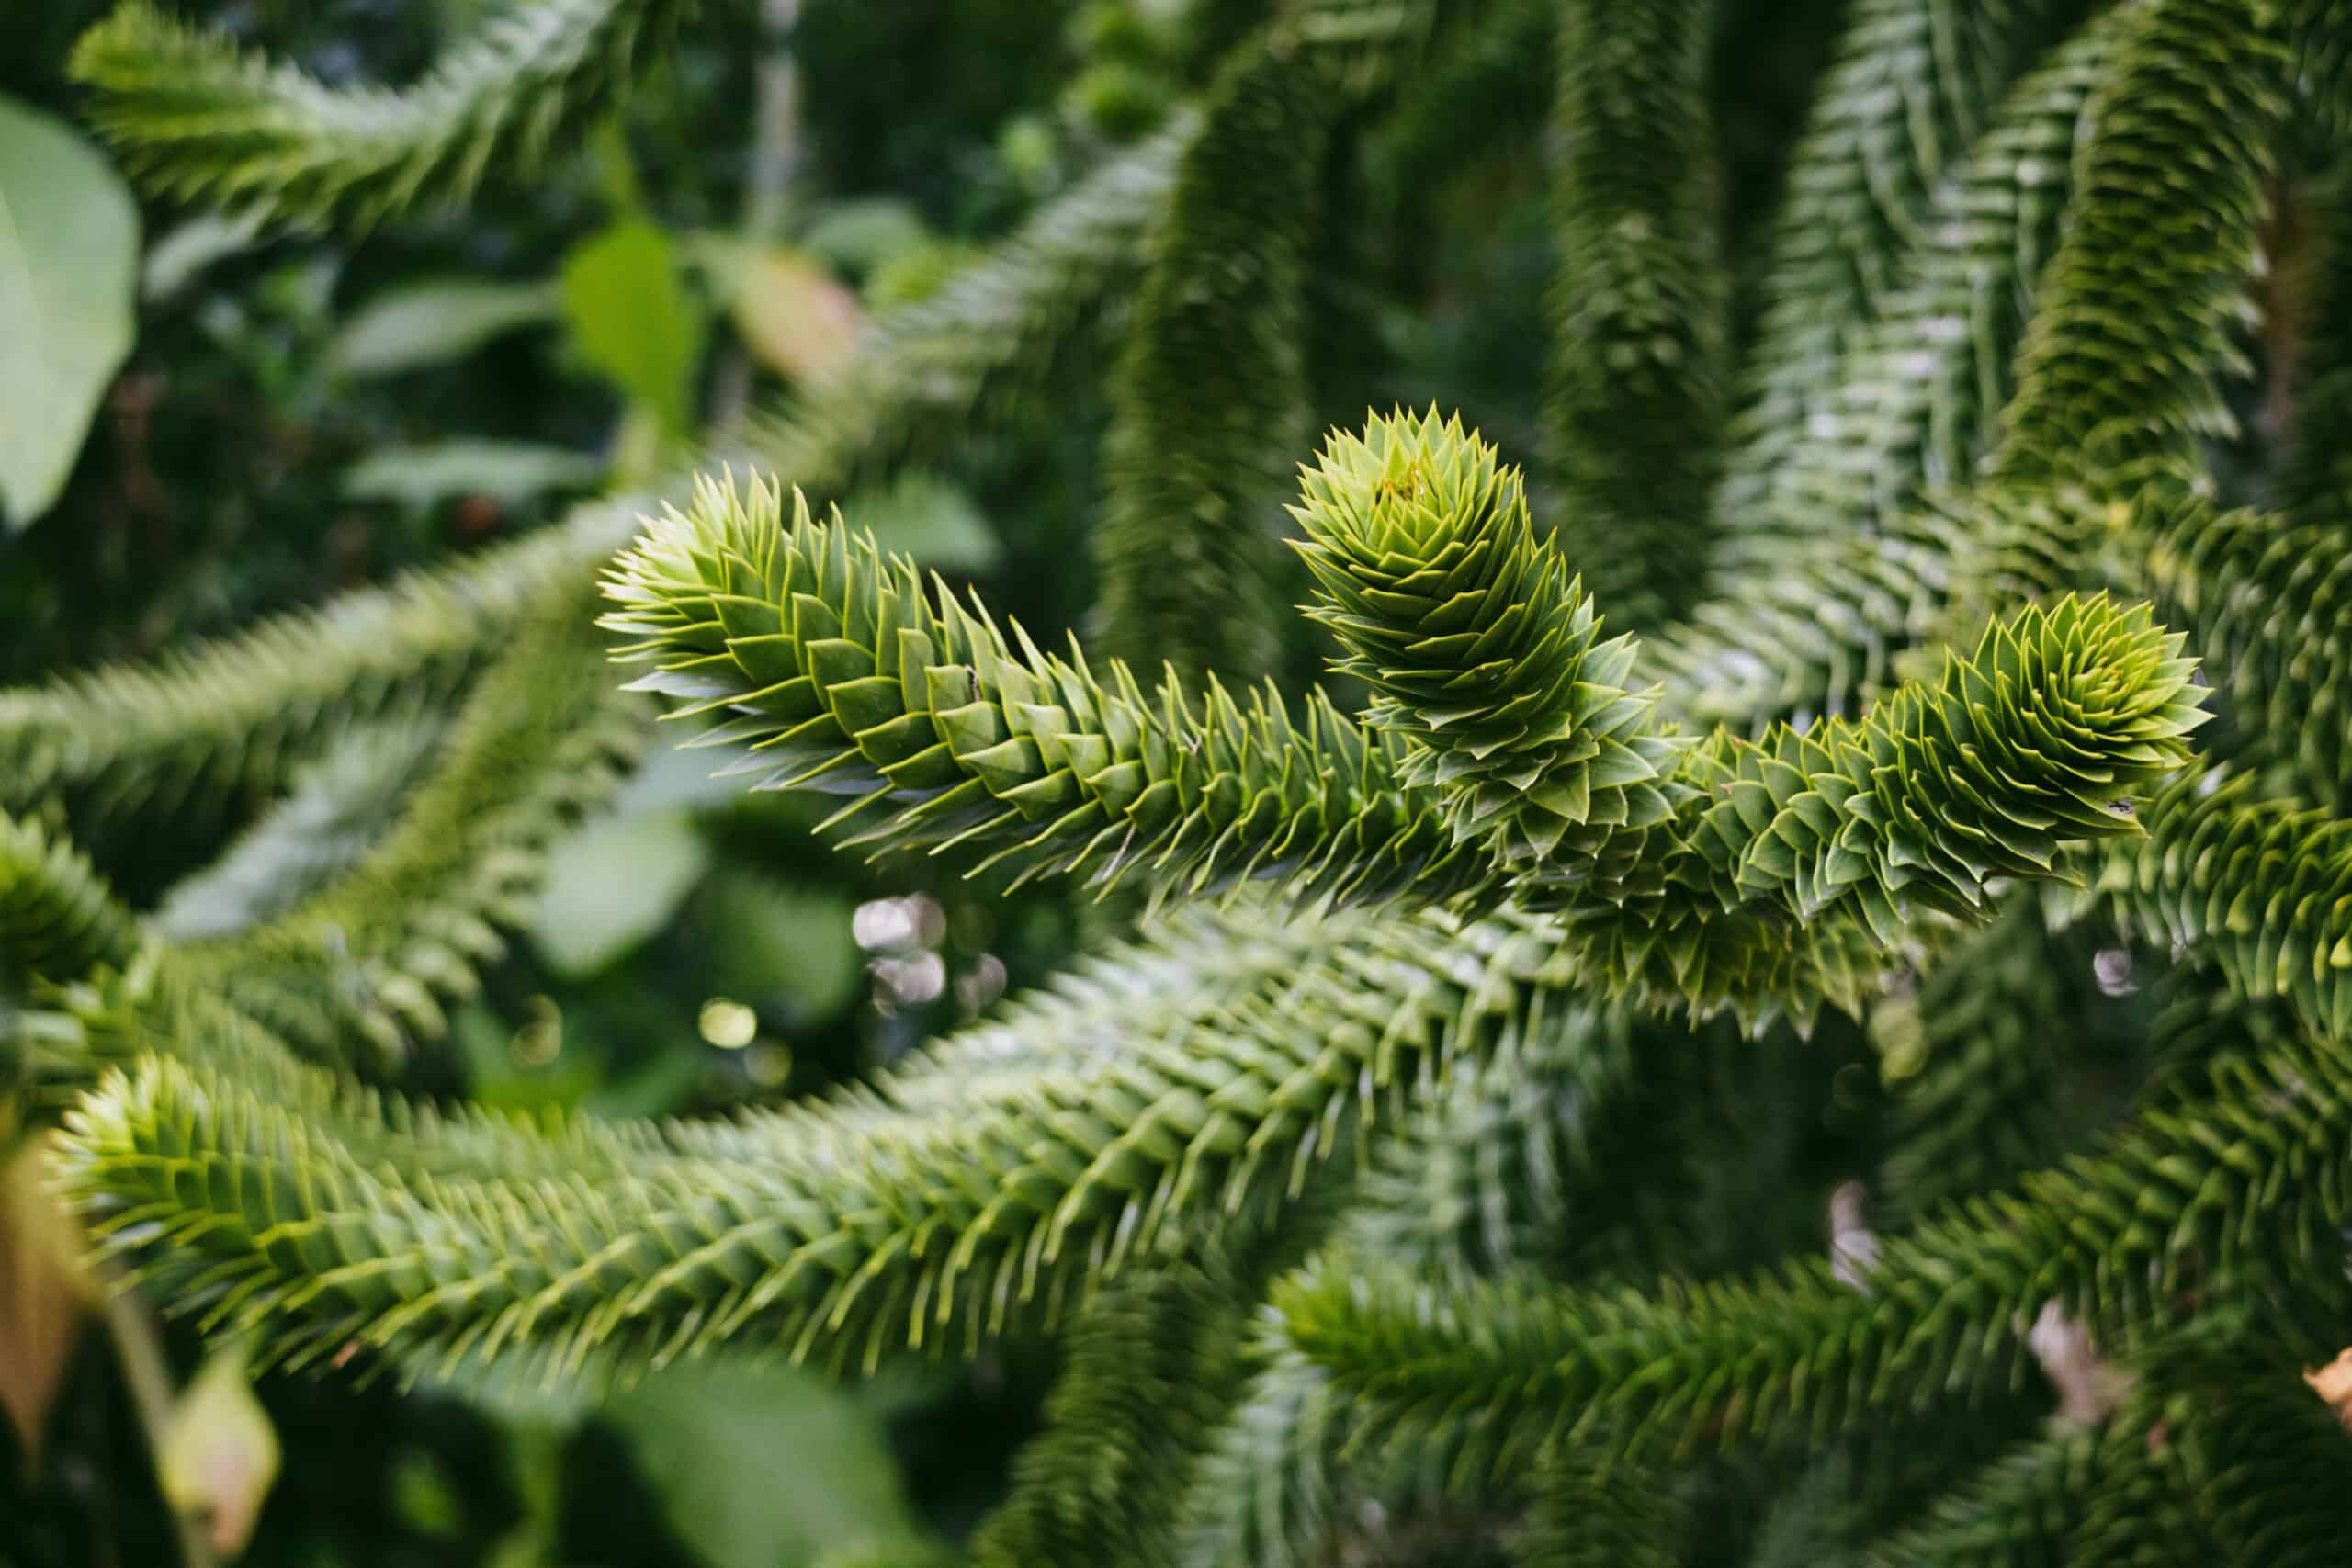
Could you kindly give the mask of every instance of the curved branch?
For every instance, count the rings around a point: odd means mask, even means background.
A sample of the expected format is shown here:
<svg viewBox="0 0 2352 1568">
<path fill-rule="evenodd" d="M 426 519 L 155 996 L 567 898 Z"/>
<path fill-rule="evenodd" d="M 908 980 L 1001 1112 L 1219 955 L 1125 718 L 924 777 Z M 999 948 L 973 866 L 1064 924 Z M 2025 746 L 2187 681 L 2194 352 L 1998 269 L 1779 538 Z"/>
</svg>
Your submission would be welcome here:
<svg viewBox="0 0 2352 1568">
<path fill-rule="evenodd" d="M 19 808 L 56 796 L 77 819 L 100 824 L 134 810 L 206 810 L 278 780 L 321 736 L 411 705 L 424 705 L 458 690 L 503 645 L 525 609 L 564 583 L 583 583 L 637 526 L 636 503 L 622 498 L 579 506 L 563 523 L 455 565 L 417 572 L 381 587 L 345 594 L 318 608 L 276 616 L 216 643 L 141 664 L 110 667 L 36 686 L 0 690 L 0 808 Z"/>
<path fill-rule="evenodd" d="M 1545 412 L 1547 459 L 1561 491 L 1558 539 L 1575 560 L 1589 562 L 1596 591 L 1626 625 L 1649 626 L 1685 608 L 1698 596 L 1706 568 L 1707 497 L 1724 399 L 1730 281 L 1721 253 L 1716 141 L 1706 91 L 1713 7 L 1702 0 L 1568 0 L 1556 7 L 1555 97 L 1547 144 L 1557 266 L 1546 298 L 1551 352 Z"/>
<path fill-rule="evenodd" d="M 2003 415 L 2003 437 L 1989 464 L 1996 479 L 2059 479 L 2095 487 L 2100 497 L 2132 494 L 2146 479 L 2191 457 L 2198 437 L 2228 434 L 2233 425 L 2214 385 L 2215 375 L 2244 368 L 2233 334 L 2246 310 L 2245 289 L 2256 266 L 2260 225 L 2292 94 L 2285 8 L 2225 0 L 2161 0 L 2138 14 L 2098 106 L 2098 126 L 2084 152 L 2063 243 L 2042 288 L 2041 300 L 2019 353 L 2017 396 Z"/>
<path fill-rule="evenodd" d="M 34 982 L 68 983 L 99 968 L 121 969 L 137 954 L 145 942 L 135 917 L 120 905 L 88 861 L 69 840 L 47 830 L 37 820 L 18 820 L 0 812 L 0 992 L 15 992 Z"/>
<path fill-rule="evenodd" d="M 562 1366 L 600 1348 L 627 1364 L 740 1339 L 838 1363 L 1048 1321 L 1135 1257 L 1271 1218 L 1293 1202 L 1318 1162 L 1342 1150 L 1409 1085 L 1453 1057 L 1504 1051 L 1544 1024 L 1569 979 L 1540 928 L 1521 921 L 1415 931 L 1370 920 L 1227 1009 L 1064 1066 L 1052 1060 L 893 1106 L 890 1092 L 789 1111 L 705 1149 L 684 1129 L 622 1133 L 672 1152 L 617 1169 L 593 1145 L 494 1173 L 436 1176 L 435 1161 L 398 1154 L 406 1135 L 366 1101 L 332 1119 L 202 1063 L 153 1056 L 109 1077 L 68 1120 L 66 1178 L 120 1247 L 138 1250 L 169 1293 L 220 1322 L 261 1331 L 275 1356 L 300 1360 L 357 1340 L 420 1366 L 425 1357 L 505 1353 Z"/>
<path fill-rule="evenodd" d="M 2330 1270 L 2352 1205 L 2352 1050 L 2341 1043 L 2301 1043 L 2220 1065 L 2203 1099 L 2146 1114 L 2100 1155 L 2028 1177 L 2015 1194 L 1970 1202 L 1912 1235 L 1891 1240 L 1859 1287 L 1839 1281 L 1826 1260 L 1655 1295 L 1501 1286 L 1442 1291 L 1393 1270 L 1330 1268 L 1284 1285 L 1276 1294 L 1295 1342 L 1361 1402 L 1372 1427 L 1477 1450 L 1513 1469 L 1556 1443 L 1605 1435 L 1620 1453 L 1665 1457 L 1770 1434 L 1826 1434 L 1871 1410 L 1915 1408 L 2010 1377 L 2024 1359 L 2023 1329 L 2045 1300 L 2111 1329 L 2127 1344 L 2171 1320 L 2240 1266 Z"/>
<path fill-rule="evenodd" d="M 527 614 L 511 644 L 470 695 L 431 775 L 408 798 L 393 829 L 351 869 L 276 918 L 246 931 L 184 944 L 174 962 L 191 985 L 212 987 L 314 1056 L 342 1057 L 356 1037 L 397 1061 L 411 1033 L 434 1038 L 447 1028 L 441 998 L 472 993 L 476 965 L 503 950 L 497 929 L 525 920 L 552 837 L 611 788 L 641 739 L 640 708 L 601 678 L 584 583 L 557 592 Z"/>
<path fill-rule="evenodd" d="M 620 90 L 647 56 L 661 51 L 695 0 L 523 0 L 407 89 L 332 88 L 291 65 L 277 64 L 168 18 L 146 0 L 126 0 L 82 38 L 72 59 L 71 73 L 96 91 L 90 116 L 133 165 L 173 195 L 260 208 L 300 222 L 341 220 L 360 231 L 420 203 L 460 206 L 492 168 L 526 176 L 565 142 L 566 133 Z"/>
<path fill-rule="evenodd" d="M 736 490 L 732 481 L 700 484 L 690 513 L 669 512 L 609 575 L 607 628 L 640 637 L 617 656 L 657 665 L 639 685 L 688 700 L 681 714 L 735 714 L 714 736 L 751 742 L 761 787 L 814 787 L 851 797 L 836 822 L 874 806 L 896 810 L 854 841 L 941 850 L 961 844 L 1021 857 L 1023 876 L 1069 873 L 1091 863 L 1104 886 L 1147 867 L 1164 884 L 1192 891 L 1277 874 L 1309 897 L 1442 898 L 1489 880 L 1483 856 L 1450 840 L 1428 800 L 1396 784 L 1397 744 L 1366 733 L 1317 696 L 1296 716 L 1268 688 L 1239 705 L 1214 679 L 1197 698 L 1171 675 L 1148 694 L 1120 661 L 1099 682 L 1077 651 L 1068 660 L 1041 653 L 1016 625 L 1009 639 L 978 603 L 967 612 L 941 588 L 927 596 L 910 563 L 888 559 L 838 522 L 817 522 L 797 491 L 788 525 L 775 489 Z"/>
</svg>

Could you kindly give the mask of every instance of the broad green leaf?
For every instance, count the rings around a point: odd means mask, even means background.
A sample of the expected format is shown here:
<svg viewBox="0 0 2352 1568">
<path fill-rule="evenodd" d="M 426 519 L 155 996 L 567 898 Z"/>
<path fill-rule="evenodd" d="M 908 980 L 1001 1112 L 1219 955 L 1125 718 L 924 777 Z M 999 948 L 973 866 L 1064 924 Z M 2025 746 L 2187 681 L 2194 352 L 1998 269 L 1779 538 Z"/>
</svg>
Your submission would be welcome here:
<svg viewBox="0 0 2352 1568">
<path fill-rule="evenodd" d="M 523 506 L 548 491 L 591 488 L 601 481 L 607 467 L 603 458 L 557 446 L 458 437 L 424 446 L 379 451 L 358 462 L 345 474 L 342 493 L 351 500 L 390 502 L 422 511 L 459 496 L 482 495 L 509 509 Z"/>
<path fill-rule="evenodd" d="M 464 1510 L 443 1463 L 427 1449 L 420 1447 L 403 1450 L 393 1466 L 390 1489 L 392 1511 L 408 1528 L 424 1535 L 439 1538 L 455 1537 L 464 1523 Z"/>
<path fill-rule="evenodd" d="M 660 228 L 633 219 L 616 225 L 576 247 L 566 259 L 560 282 L 564 313 L 582 359 L 655 415 L 665 435 L 682 437 L 691 427 L 695 375 L 701 358 L 707 329 L 700 310 L 685 288 L 672 242 Z"/>
<path fill-rule="evenodd" d="M 839 890 L 820 886 L 785 883 L 749 870 L 731 870 L 715 879 L 707 894 L 710 926 L 709 979 L 712 991 L 781 1015 L 787 1026 L 819 1022 L 836 1015 L 864 994 L 866 977 L 864 954 L 854 937 L 854 903 Z"/>
<path fill-rule="evenodd" d="M 329 353 L 332 366 L 345 375 L 359 378 L 382 376 L 463 358 L 492 339 L 520 328 L 554 320 L 564 307 L 560 289 L 548 283 L 509 284 L 462 278 L 442 278 L 401 286 L 371 299 L 339 333 Z"/>
<path fill-rule="evenodd" d="M 803 1568 L 834 1550 L 913 1536 L 914 1524 L 899 1477 L 876 1416 L 861 1403 L 803 1371 L 724 1362 L 670 1368 L 613 1401 L 606 1415 L 631 1443 L 641 1472 L 662 1503 L 667 1523 L 709 1568 Z"/>
<path fill-rule="evenodd" d="M 63 122 L 0 97 L 0 512 L 15 528 L 27 526 L 52 504 L 66 480 L 103 392 L 131 348 L 140 233 L 136 203 L 109 163 Z"/>
<path fill-rule="evenodd" d="M 856 493 L 842 508 L 863 528 L 870 530 L 883 550 L 909 554 L 922 567 L 951 574 L 979 575 L 994 570 L 1001 556 L 1001 545 L 989 521 L 967 490 L 948 479 L 929 473 L 910 472 Z"/>
<path fill-rule="evenodd" d="M 553 851 L 542 900 L 530 931 L 537 950 L 557 973 L 575 976 L 593 974 L 637 947 L 667 922 L 674 908 L 701 876 L 708 863 L 708 849 L 684 812 L 609 817 L 570 836 Z"/>
</svg>

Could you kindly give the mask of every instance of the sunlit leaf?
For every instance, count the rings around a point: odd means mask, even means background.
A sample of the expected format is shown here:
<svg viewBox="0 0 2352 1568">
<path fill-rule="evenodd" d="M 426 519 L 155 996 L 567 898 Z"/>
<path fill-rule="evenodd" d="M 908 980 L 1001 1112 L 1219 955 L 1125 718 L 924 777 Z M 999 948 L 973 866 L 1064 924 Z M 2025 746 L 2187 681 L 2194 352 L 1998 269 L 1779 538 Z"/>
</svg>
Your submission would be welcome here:
<svg viewBox="0 0 2352 1568">
<path fill-rule="evenodd" d="M 2326 1365 L 2305 1371 L 2305 1380 L 2315 1394 L 2334 1410 L 2348 1429 L 2352 1429 L 2352 1349 L 2346 1349 Z"/>
<path fill-rule="evenodd" d="M 443 1463 L 430 1451 L 420 1447 L 403 1450 L 394 1465 L 391 1476 L 391 1504 L 394 1513 L 411 1529 L 426 1535 L 444 1538 L 455 1535 L 462 1526 L 464 1510 Z"/>
<path fill-rule="evenodd" d="M 686 289 L 671 241 L 659 228 L 639 220 L 616 225 L 574 249 L 566 259 L 560 284 L 564 313 L 582 359 L 639 403 L 653 412 L 666 434 L 680 435 L 690 426 L 695 374 L 702 355 L 706 328 L 700 310 Z"/>
<path fill-rule="evenodd" d="M 856 296 L 809 254 L 786 247 L 768 247 L 747 257 L 736 275 L 732 300 L 733 319 L 748 347 L 764 364 L 800 383 L 821 386 L 854 355 L 864 321 Z"/>
<path fill-rule="evenodd" d="M 104 390 L 130 349 L 134 332 L 133 301 L 140 237 L 138 212 L 129 191 L 107 161 L 63 122 L 0 97 L 0 509 L 14 526 L 25 527 L 51 506 L 67 479 Z"/>
</svg>

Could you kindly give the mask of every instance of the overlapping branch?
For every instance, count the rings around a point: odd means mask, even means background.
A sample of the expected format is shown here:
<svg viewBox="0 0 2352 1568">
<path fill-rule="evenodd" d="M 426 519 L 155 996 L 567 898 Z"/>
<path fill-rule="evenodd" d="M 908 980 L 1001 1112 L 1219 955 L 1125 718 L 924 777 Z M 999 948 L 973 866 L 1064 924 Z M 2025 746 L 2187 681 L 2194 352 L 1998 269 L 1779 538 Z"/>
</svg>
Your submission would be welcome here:
<svg viewBox="0 0 2352 1568">
<path fill-rule="evenodd" d="M 1826 1435 L 1873 1410 L 1917 1410 L 2013 1376 L 2023 1355 L 2023 1326 L 2052 1299 L 2126 1344 L 2182 1315 L 2187 1293 L 2223 1290 L 2237 1269 L 2331 1269 L 2352 1198 L 2352 1143 L 2346 1139 L 2346 1045 L 2304 1041 L 2272 1053 L 2219 1063 L 2202 1097 L 2145 1115 L 2100 1154 L 2029 1177 L 2014 1193 L 1973 1201 L 1885 1246 L 1868 1277 L 1853 1286 L 1837 1280 L 1827 1263 L 1792 1265 L 1768 1276 L 1670 1288 L 1659 1293 L 1546 1291 L 1510 1285 L 1447 1292 L 1378 1266 L 1327 1269 L 1277 1293 L 1295 1343 L 1358 1397 L 1377 1426 L 1453 1447 L 1467 1441 L 1512 1467 L 1561 1442 L 1603 1442 L 1624 1453 L 1667 1456 L 1774 1433 Z"/>
</svg>

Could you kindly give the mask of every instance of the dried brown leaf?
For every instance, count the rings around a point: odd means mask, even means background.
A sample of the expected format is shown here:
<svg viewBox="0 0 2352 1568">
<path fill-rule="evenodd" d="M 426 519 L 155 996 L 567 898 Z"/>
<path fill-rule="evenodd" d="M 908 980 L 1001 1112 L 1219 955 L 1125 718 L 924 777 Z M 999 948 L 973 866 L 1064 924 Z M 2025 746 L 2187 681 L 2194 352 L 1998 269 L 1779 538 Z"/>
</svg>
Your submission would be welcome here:
<svg viewBox="0 0 2352 1568">
<path fill-rule="evenodd" d="M 37 1141 L 22 1145 L 0 1166 L 0 1404 L 15 1429 L 28 1469 L 38 1466 L 47 1418 L 96 1296 L 94 1285 L 84 1265 L 81 1232 L 44 1184 L 45 1143 Z"/>
</svg>

